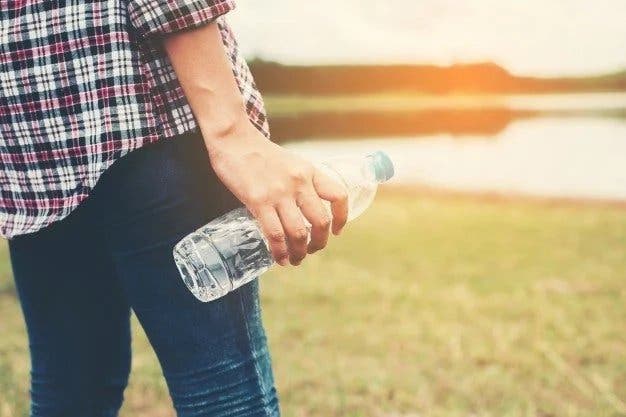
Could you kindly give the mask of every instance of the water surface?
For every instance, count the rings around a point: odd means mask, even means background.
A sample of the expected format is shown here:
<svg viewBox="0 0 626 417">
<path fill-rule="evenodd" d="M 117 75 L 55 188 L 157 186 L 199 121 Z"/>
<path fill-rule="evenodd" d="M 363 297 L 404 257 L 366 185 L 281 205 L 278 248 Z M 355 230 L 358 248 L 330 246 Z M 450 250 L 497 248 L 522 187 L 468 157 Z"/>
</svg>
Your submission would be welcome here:
<svg viewBox="0 0 626 417">
<path fill-rule="evenodd" d="M 618 118 L 568 117 L 542 117 L 514 121 L 496 135 L 466 135 L 461 138 L 448 134 L 408 137 L 383 137 L 358 140 L 325 139 L 287 143 L 286 146 L 313 159 L 323 159 L 337 155 L 365 153 L 380 149 L 388 152 L 396 165 L 396 176 L 391 183 L 404 185 L 411 184 L 466 191 L 510 193 L 555 197 L 626 200 L 626 120 Z"/>
</svg>

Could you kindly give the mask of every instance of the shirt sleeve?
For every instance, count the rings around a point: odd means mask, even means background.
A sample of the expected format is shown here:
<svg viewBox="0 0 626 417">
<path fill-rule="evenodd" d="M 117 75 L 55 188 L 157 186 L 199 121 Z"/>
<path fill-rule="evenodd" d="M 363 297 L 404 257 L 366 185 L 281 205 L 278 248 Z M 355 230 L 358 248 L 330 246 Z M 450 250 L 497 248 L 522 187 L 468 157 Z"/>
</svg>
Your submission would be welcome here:
<svg viewBox="0 0 626 417">
<path fill-rule="evenodd" d="M 131 23 L 142 35 L 147 37 L 171 33 L 200 26 L 213 21 L 231 10 L 235 7 L 234 0 L 128 0 L 128 10 Z"/>
</svg>

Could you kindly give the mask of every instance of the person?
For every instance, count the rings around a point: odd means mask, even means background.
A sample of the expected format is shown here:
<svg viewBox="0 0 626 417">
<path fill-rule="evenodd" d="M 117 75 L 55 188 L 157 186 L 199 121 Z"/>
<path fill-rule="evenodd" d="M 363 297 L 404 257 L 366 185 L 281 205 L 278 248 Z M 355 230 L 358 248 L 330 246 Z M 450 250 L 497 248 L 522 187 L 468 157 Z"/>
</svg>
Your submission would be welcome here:
<svg viewBox="0 0 626 417">
<path fill-rule="evenodd" d="M 17 291 L 26 322 L 31 358 L 31 416 L 115 416 L 119 412 L 130 369 L 130 310 L 135 313 L 157 355 L 178 416 L 277 416 L 279 409 L 265 333 L 261 322 L 257 283 L 252 283 L 214 302 L 200 303 L 185 287 L 172 260 L 172 247 L 185 235 L 242 202 L 258 220 L 277 263 L 298 265 L 307 254 L 324 248 L 331 232 L 339 234 L 347 218 L 347 197 L 343 189 L 304 160 L 271 142 L 262 100 L 224 16 L 235 6 L 231 0 L 176 0 L 8 1 L 1 3 L 0 22 L 0 233 L 9 240 L 9 249 Z M 326 212 L 322 200 L 330 201 L 333 213 Z M 311 225 L 310 242 L 303 215 Z"/>
</svg>

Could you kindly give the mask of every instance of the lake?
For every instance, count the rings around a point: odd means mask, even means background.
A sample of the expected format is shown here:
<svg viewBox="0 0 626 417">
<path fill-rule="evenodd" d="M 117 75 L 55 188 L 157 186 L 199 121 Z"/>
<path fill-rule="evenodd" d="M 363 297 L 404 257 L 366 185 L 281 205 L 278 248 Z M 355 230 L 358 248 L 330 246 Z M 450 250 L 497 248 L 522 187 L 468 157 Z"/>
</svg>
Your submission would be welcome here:
<svg viewBox="0 0 626 417">
<path fill-rule="evenodd" d="M 620 200 L 626 201 L 626 117 L 594 117 L 594 110 L 610 108 L 620 110 L 626 108 L 623 95 L 585 95 L 567 96 L 561 103 L 558 96 L 510 100 L 518 109 L 557 110 L 574 107 L 579 110 L 589 110 L 590 114 L 563 117 L 547 116 L 514 119 L 495 134 L 457 134 L 441 133 L 428 135 L 367 137 L 362 139 L 325 138 L 287 142 L 285 146 L 312 159 L 317 160 L 339 155 L 365 153 L 380 149 L 388 153 L 396 165 L 396 176 L 390 183 L 402 185 L 415 185 L 474 192 L 490 192 L 551 197 Z"/>
</svg>

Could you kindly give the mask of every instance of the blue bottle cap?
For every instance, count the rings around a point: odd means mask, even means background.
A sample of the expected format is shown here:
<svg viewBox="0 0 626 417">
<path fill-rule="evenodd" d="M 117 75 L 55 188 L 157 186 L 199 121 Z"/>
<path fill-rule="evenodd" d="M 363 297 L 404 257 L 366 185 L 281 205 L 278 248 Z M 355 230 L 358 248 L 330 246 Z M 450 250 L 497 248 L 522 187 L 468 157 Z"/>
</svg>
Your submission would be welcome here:
<svg viewBox="0 0 626 417">
<path fill-rule="evenodd" d="M 376 180 L 380 183 L 385 182 L 392 178 L 394 174 L 394 168 L 393 163 L 389 157 L 385 152 L 381 151 L 376 151 L 368 156 L 372 157 L 375 171 Z"/>
</svg>

